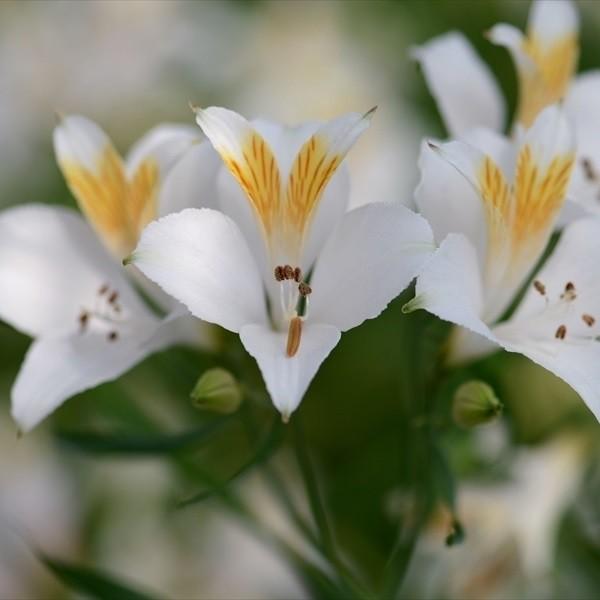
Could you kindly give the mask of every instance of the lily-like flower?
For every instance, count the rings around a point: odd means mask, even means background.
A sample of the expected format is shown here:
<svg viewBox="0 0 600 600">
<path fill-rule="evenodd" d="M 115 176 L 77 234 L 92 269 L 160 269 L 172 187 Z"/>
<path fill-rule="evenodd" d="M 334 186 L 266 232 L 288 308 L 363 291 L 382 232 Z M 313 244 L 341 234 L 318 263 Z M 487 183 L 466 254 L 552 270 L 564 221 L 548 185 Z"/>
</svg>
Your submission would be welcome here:
<svg viewBox="0 0 600 600">
<path fill-rule="evenodd" d="M 173 167 L 184 153 L 189 152 L 198 137 L 195 131 L 182 127 L 162 126 L 153 130 L 135 145 L 126 163 L 121 160 L 104 132 L 92 122 L 78 115 L 63 118 L 55 131 L 54 140 L 57 159 L 92 229 L 79 214 L 68 208 L 30 204 L 7 209 L 0 216 L 0 318 L 34 339 L 12 389 L 12 414 L 21 431 L 28 431 L 71 396 L 122 374 L 150 353 L 181 341 L 190 341 L 193 333 L 177 317 L 186 312 L 156 295 L 154 300 L 170 313 L 160 318 L 147 307 L 120 265 L 122 254 L 136 244 L 141 227 L 168 207 L 162 194 L 167 185 L 173 192 L 173 202 L 180 203 L 188 174 Z M 210 146 L 206 143 L 201 151 L 206 157 L 206 177 L 210 180 Z"/>
<path fill-rule="evenodd" d="M 591 71 L 575 77 L 579 52 L 579 19 L 576 7 L 572 2 L 561 0 L 539 0 L 532 3 L 526 35 L 508 24 L 497 24 L 486 35 L 492 42 L 507 47 L 515 61 L 519 84 L 519 99 L 516 121 L 517 126 L 529 127 L 543 108 L 562 100 L 566 115 L 573 125 L 577 141 L 577 156 L 568 196 L 572 203 L 570 213 L 576 215 L 582 211 L 600 214 L 600 71 Z M 449 134 L 454 138 L 461 138 L 474 129 L 485 127 L 499 133 L 504 129 L 506 108 L 499 88 L 491 72 L 462 34 L 452 32 L 436 38 L 413 50 L 413 56 L 420 62 L 428 86 L 437 103 Z"/>
<path fill-rule="evenodd" d="M 149 224 L 130 260 L 148 277 L 188 307 L 195 316 L 238 333 L 247 351 L 257 360 L 272 400 L 286 421 L 297 407 L 320 365 L 338 342 L 341 333 L 377 316 L 412 280 L 434 249 L 431 229 L 424 219 L 399 204 L 375 203 L 345 213 L 349 190 L 341 162 L 357 138 L 368 126 L 371 114 L 347 114 L 322 125 L 308 124 L 292 129 L 264 121 L 251 123 L 233 111 L 213 107 L 196 111 L 197 122 L 222 158 L 225 166 L 221 179 L 220 210 L 190 209 Z"/>
<path fill-rule="evenodd" d="M 519 291 L 529 280 L 544 251 L 566 194 L 574 161 L 574 139 L 567 120 L 556 106 L 543 111 L 516 147 L 501 138 L 489 139 L 487 155 L 463 142 L 453 142 L 430 149 L 421 156 L 422 180 L 417 192 L 417 202 L 423 214 L 429 217 L 437 239 L 445 239 L 417 281 L 416 296 L 404 309 L 423 308 L 464 328 L 451 340 L 450 359 L 455 362 L 473 358 L 498 346 L 523 354 L 562 378 L 578 392 L 596 416 L 600 419 L 600 382 L 595 375 L 600 354 L 599 334 L 600 302 L 598 287 L 600 280 L 600 220 L 593 218 L 582 219 L 568 226 L 550 257 L 531 283 L 518 307 L 505 319 Z M 438 168 L 442 160 L 447 163 L 443 174 Z M 451 224 L 442 217 L 450 212 L 452 216 Z"/>
</svg>

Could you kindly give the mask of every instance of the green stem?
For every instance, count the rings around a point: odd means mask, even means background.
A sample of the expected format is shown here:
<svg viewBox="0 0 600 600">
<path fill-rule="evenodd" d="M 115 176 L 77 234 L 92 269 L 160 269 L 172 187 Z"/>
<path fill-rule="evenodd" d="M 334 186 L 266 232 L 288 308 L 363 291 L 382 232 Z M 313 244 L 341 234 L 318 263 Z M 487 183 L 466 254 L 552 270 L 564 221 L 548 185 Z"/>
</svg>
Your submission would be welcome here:
<svg viewBox="0 0 600 600">
<path fill-rule="evenodd" d="M 367 598 L 372 596 L 355 579 L 341 560 L 336 551 L 333 533 L 325 508 L 312 462 L 307 447 L 299 414 L 294 416 L 291 425 L 294 449 L 306 491 L 313 518 L 318 531 L 321 549 L 324 555 L 335 570 L 344 592 L 349 598 Z"/>
</svg>

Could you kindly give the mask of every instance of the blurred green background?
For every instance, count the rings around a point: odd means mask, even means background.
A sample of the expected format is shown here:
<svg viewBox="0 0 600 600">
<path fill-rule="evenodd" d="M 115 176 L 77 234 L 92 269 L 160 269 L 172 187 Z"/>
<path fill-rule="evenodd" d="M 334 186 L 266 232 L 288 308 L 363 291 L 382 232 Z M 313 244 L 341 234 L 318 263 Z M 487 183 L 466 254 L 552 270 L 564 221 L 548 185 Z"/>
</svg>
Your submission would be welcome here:
<svg viewBox="0 0 600 600">
<path fill-rule="evenodd" d="M 402 598 L 596 598 L 600 592 L 600 453 L 597 422 L 565 384 L 523 358 L 499 353 L 459 373 L 437 373 L 434 368 L 449 328 L 425 313 L 401 314 L 408 292 L 379 318 L 345 334 L 314 380 L 297 416 L 319 476 L 339 547 L 369 585 L 380 583 L 392 548 L 399 548 L 391 574 L 404 581 L 398 592 Z M 409 206 L 418 177 L 416 161 L 422 136 L 444 136 L 442 124 L 418 70 L 408 57 L 408 48 L 454 28 L 464 32 L 497 75 L 512 111 L 516 93 L 513 67 L 506 52 L 487 43 L 481 33 L 500 20 L 524 27 L 530 3 L 518 1 L 184 2 L 171 1 L 87 2 L 5 2 L 0 3 L 0 208 L 29 201 L 75 205 L 56 166 L 51 143 L 55 111 L 84 114 L 100 123 L 122 151 L 159 121 L 193 123 L 187 101 L 228 106 L 249 117 L 264 116 L 292 123 L 380 106 L 372 128 L 349 157 L 352 176 L 352 204 L 401 198 Z M 301 598 L 318 595 L 273 546 L 253 535 L 229 514 L 219 493 L 183 509 L 176 503 L 235 473 L 262 449 L 304 513 L 308 511 L 293 452 L 291 428 L 276 428 L 276 443 L 261 443 L 276 416 L 267 399 L 257 369 L 234 336 L 221 334 L 221 353 L 201 354 L 179 348 L 152 357 L 118 381 L 71 399 L 41 426 L 18 441 L 9 414 L 9 391 L 30 341 L 0 322 L 0 598 L 60 598 L 73 596 L 36 558 L 35 551 L 102 570 L 155 594 L 176 598 Z M 215 364 L 229 368 L 249 390 L 242 412 L 206 436 L 199 434 L 216 420 L 193 409 L 188 396 L 199 374 Z M 475 377 L 489 381 L 507 407 L 501 420 L 469 433 L 459 429 L 449 419 L 451 394 L 459 382 Z M 305 550 L 265 480 L 265 455 L 231 485 L 269 527 L 305 554 Z M 600 3 L 582 1 L 582 70 L 600 67 Z M 466 531 L 464 542 L 447 548 L 453 488 L 456 493 L 456 514 Z M 178 434 L 197 432 L 184 444 Z"/>
</svg>

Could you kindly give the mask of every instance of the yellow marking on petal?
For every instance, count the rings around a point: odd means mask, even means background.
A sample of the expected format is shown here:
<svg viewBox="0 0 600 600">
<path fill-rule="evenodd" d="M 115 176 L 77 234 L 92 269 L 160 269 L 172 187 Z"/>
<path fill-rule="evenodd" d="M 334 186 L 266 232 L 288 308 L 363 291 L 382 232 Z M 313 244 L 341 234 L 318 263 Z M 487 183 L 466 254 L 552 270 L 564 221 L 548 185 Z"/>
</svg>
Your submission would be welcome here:
<svg viewBox="0 0 600 600">
<path fill-rule="evenodd" d="M 510 233 L 511 203 L 511 191 L 503 173 L 499 167 L 489 156 L 485 156 L 483 163 L 480 168 L 478 176 L 480 190 L 486 212 L 489 238 L 490 254 L 493 256 L 502 251 L 504 245 Z"/>
<path fill-rule="evenodd" d="M 555 156 L 543 172 L 536 162 L 530 147 L 526 144 L 518 155 L 514 189 L 515 201 L 513 232 L 514 243 L 517 248 L 527 244 L 548 232 L 565 199 L 574 161 L 573 154 Z"/>
<path fill-rule="evenodd" d="M 242 146 L 242 158 L 240 159 L 230 154 L 222 153 L 223 160 L 246 194 L 259 220 L 268 240 L 272 232 L 280 210 L 281 200 L 281 185 L 279 169 L 274 156 L 266 141 L 256 132 L 252 132 Z"/>
<path fill-rule="evenodd" d="M 60 165 L 68 185 L 83 213 L 110 250 L 120 258 L 128 255 L 134 248 L 144 226 L 156 216 L 156 204 L 159 173 L 157 164 L 152 159 L 147 159 L 141 163 L 130 181 L 127 180 L 121 159 L 112 146 L 108 145 L 99 155 L 96 167 L 92 170 L 74 161 L 62 161 Z"/>
<path fill-rule="evenodd" d="M 542 109 L 549 105 L 560 101 L 565 95 L 576 68 L 579 54 L 578 40 L 576 35 L 568 35 L 556 40 L 552 45 L 544 45 L 537 37 L 530 34 L 523 43 L 522 49 L 527 56 L 535 65 L 534 69 L 521 68 L 519 75 L 520 84 L 519 121 L 528 128 Z"/>
<path fill-rule="evenodd" d="M 129 215 L 129 221 L 132 225 L 136 234 L 136 242 L 145 226 L 157 217 L 158 207 L 159 168 L 157 162 L 150 157 L 140 163 L 129 183 L 129 200 L 126 204 Z"/>
<path fill-rule="evenodd" d="M 341 163 L 343 157 L 338 155 L 332 155 L 328 153 L 330 145 L 327 139 L 315 133 L 301 148 L 292 166 L 286 191 L 285 222 L 290 229 L 298 235 L 298 244 L 301 242 L 318 205 L 324 190 L 327 184 Z"/>
<path fill-rule="evenodd" d="M 555 218 L 564 202 L 574 162 L 573 154 L 556 156 L 544 170 L 540 169 L 530 146 L 526 145 L 521 150 L 518 156 L 514 186 L 510 188 L 501 170 L 490 157 L 486 156 L 479 170 L 478 179 L 481 195 L 485 204 L 489 235 L 490 259 L 495 260 L 500 256 L 508 256 L 505 251 L 509 250 L 513 261 L 518 261 L 540 251 L 540 246 L 544 244 L 550 231 Z"/>
</svg>

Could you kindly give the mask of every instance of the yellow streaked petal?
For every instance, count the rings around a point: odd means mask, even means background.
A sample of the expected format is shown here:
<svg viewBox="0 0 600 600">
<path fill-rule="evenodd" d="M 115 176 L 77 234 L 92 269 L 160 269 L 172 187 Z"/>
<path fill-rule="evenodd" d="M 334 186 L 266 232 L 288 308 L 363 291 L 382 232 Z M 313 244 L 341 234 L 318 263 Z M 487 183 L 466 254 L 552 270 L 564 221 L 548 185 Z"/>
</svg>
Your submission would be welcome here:
<svg viewBox="0 0 600 600">
<path fill-rule="evenodd" d="M 517 249 L 529 244 L 548 233 L 557 214 L 564 202 L 574 162 L 573 154 L 559 155 L 555 156 L 548 166 L 542 170 L 536 162 L 530 146 L 526 144 L 521 150 L 518 157 L 514 189 L 515 201 L 513 235 L 514 244 Z"/>
<path fill-rule="evenodd" d="M 292 166 L 287 185 L 284 222 L 291 231 L 288 233 L 293 233 L 302 238 L 315 211 L 325 187 L 341 163 L 343 157 L 336 154 L 329 154 L 330 145 L 328 140 L 316 133 L 301 148 Z"/>
<path fill-rule="evenodd" d="M 128 193 L 128 186 L 121 158 L 110 144 L 98 156 L 96 168 L 92 170 L 81 164 L 69 161 L 61 161 L 60 166 L 70 189 L 88 220 L 109 248 L 117 255 L 125 254 L 135 246 L 136 241 L 132 236 L 132 231 L 126 209 L 126 204 Z"/>
<path fill-rule="evenodd" d="M 527 127 L 531 125 L 541 110 L 547 106 L 559 101 L 565 96 L 576 69 L 579 53 L 579 48 L 577 36 L 573 34 L 569 34 L 553 41 L 552 45 L 546 45 L 535 36 L 531 35 L 523 41 L 523 51 L 533 64 L 535 68 L 521 68 L 519 73 L 520 87 L 520 97 L 518 113 L 518 120 Z"/>
<path fill-rule="evenodd" d="M 266 141 L 256 131 L 251 130 L 241 144 L 241 157 L 224 151 L 220 151 L 223 160 L 229 170 L 241 186 L 249 200 L 263 228 L 265 235 L 269 239 L 280 211 L 281 201 L 281 183 L 279 169 L 272 151 Z"/>
<path fill-rule="evenodd" d="M 510 188 L 502 171 L 492 158 L 486 155 L 479 170 L 478 177 L 479 188 L 484 204 L 488 230 L 488 255 L 487 259 L 488 269 L 492 270 L 498 267 L 503 268 L 504 260 L 507 256 L 506 247 L 510 244 L 511 230 L 511 221 L 512 201 Z"/>
<path fill-rule="evenodd" d="M 158 208 L 157 203 L 159 179 L 159 166 L 155 159 L 151 158 L 146 158 L 139 165 L 131 178 L 129 185 L 129 197 L 126 206 L 128 212 L 129 222 L 135 231 L 137 239 L 146 225 L 157 217 Z"/>
</svg>

